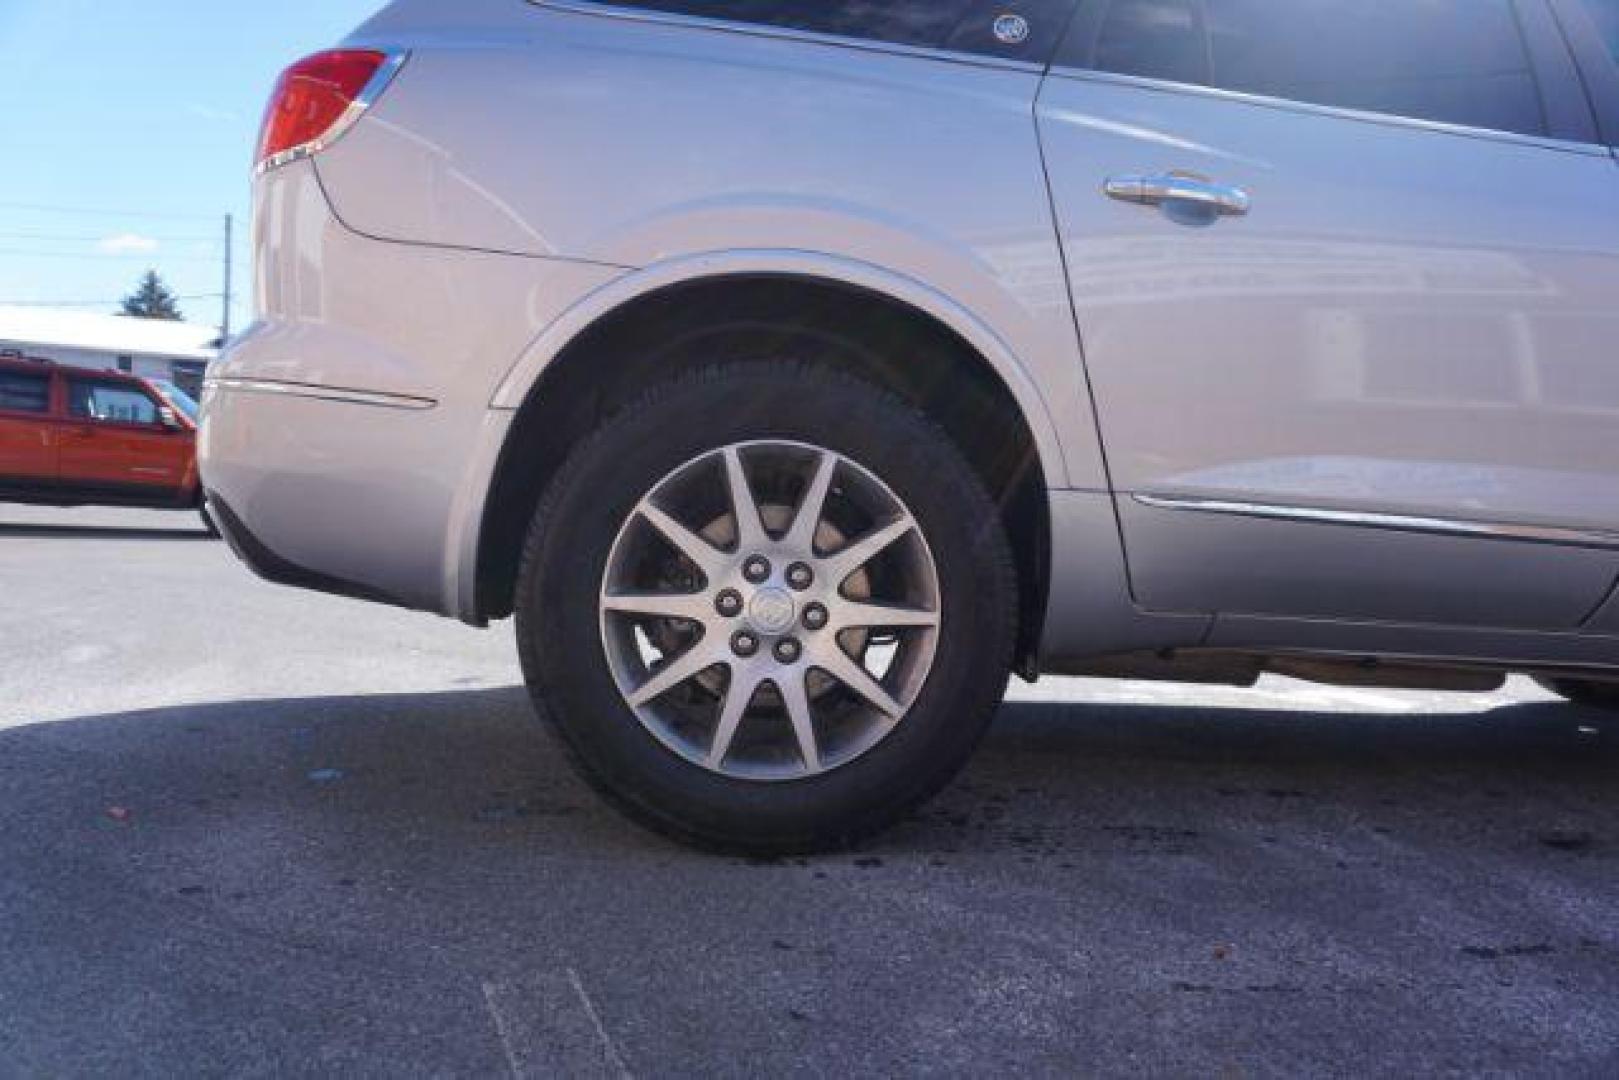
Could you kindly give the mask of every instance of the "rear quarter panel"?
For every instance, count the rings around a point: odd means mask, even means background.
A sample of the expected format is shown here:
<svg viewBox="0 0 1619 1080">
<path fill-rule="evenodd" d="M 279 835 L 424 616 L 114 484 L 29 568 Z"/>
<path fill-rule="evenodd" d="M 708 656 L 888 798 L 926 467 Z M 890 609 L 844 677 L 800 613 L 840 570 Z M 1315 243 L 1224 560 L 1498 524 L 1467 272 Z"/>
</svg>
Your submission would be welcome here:
<svg viewBox="0 0 1619 1080">
<path fill-rule="evenodd" d="M 354 42 L 408 46 L 415 52 L 400 79 L 367 121 L 320 159 L 318 169 L 339 218 L 369 237 L 647 269 L 679 263 L 695 274 L 725 267 L 727 253 L 743 253 L 751 270 L 769 262 L 760 253 L 787 252 L 892 277 L 939 295 L 939 309 L 967 313 L 977 325 L 965 334 L 997 343 L 1012 370 L 1002 371 L 1055 459 L 1045 463 L 1052 486 L 1105 489 L 1106 481 L 1091 416 L 1033 117 L 1039 71 L 570 12 L 513 2 L 510 15 L 476 4 L 472 23 L 454 31 L 407 7 L 364 28 Z"/>
</svg>

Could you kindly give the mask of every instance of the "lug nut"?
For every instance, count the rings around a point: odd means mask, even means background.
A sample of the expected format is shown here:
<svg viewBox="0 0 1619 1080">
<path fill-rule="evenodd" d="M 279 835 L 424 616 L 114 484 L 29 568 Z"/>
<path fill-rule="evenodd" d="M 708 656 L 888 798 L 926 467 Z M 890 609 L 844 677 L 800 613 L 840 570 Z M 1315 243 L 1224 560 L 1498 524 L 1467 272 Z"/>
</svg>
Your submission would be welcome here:
<svg viewBox="0 0 1619 1080">
<path fill-rule="evenodd" d="M 728 589 L 721 592 L 716 599 L 716 608 L 720 615 L 729 618 L 734 618 L 741 614 L 743 609 L 743 597 L 735 590 Z"/>
<path fill-rule="evenodd" d="M 786 638 L 777 642 L 774 651 L 775 658 L 782 664 L 792 664 L 797 662 L 802 654 L 802 647 L 796 639 Z"/>
<path fill-rule="evenodd" d="M 761 584 L 769 578 L 772 570 L 770 562 L 762 556 L 755 556 L 750 558 L 745 562 L 743 570 L 744 576 L 750 583 Z"/>
<path fill-rule="evenodd" d="M 829 619 L 829 613 L 826 607 L 820 604 L 811 604 L 804 610 L 802 621 L 805 628 L 811 631 L 820 631 L 828 625 Z"/>
<path fill-rule="evenodd" d="M 732 637 L 732 647 L 734 652 L 738 657 L 746 659 L 755 655 L 758 651 L 760 643 L 757 637 L 746 631 L 740 631 Z"/>
<path fill-rule="evenodd" d="M 814 583 L 815 577 L 812 568 L 806 564 L 801 562 L 793 564 L 787 571 L 786 580 L 791 588 L 801 591 L 807 589 Z"/>
</svg>

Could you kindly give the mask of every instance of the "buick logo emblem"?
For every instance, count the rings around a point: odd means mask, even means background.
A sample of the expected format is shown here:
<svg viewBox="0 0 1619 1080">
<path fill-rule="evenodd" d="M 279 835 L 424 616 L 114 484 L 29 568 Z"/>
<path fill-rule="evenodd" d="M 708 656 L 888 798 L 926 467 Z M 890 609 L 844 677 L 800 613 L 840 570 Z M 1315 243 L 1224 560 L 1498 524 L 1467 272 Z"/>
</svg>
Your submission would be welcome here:
<svg viewBox="0 0 1619 1080">
<path fill-rule="evenodd" d="M 1006 45 L 1021 45 L 1028 40 L 1031 30 L 1029 22 L 1023 16 L 1013 13 L 1007 13 L 999 16 L 994 22 L 993 31 L 997 40 Z"/>
<path fill-rule="evenodd" d="M 781 589 L 768 588 L 760 591 L 749 606 L 749 620 L 760 633 L 767 635 L 783 634 L 792 628 L 796 620 L 796 606 L 790 595 Z"/>
</svg>

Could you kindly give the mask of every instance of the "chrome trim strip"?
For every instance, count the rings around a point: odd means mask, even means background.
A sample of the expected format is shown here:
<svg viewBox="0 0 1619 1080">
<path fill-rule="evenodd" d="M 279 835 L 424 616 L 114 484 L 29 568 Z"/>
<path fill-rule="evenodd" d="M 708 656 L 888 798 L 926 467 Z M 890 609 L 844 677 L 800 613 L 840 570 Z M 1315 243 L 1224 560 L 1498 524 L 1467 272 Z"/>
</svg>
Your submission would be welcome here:
<svg viewBox="0 0 1619 1080">
<path fill-rule="evenodd" d="M 787 40 L 850 49 L 1043 75 L 1047 69 L 1044 63 L 1006 58 L 975 52 L 909 45 L 872 39 L 813 32 L 761 23 L 745 22 L 640 8 L 617 7 L 611 0 L 527 0 L 531 5 L 579 15 Z"/>
<path fill-rule="evenodd" d="M 1341 525 L 1375 529 L 1602 549 L 1619 549 L 1619 532 L 1546 526 L 1477 522 L 1427 517 L 1317 508 L 1278 506 L 1211 499 L 1134 494 L 1133 500 L 1143 506 L 1156 509 L 1196 512 L 1264 519 Z"/>
<path fill-rule="evenodd" d="M 411 56 L 408 50 L 386 49 L 387 58 L 355 99 L 338 119 L 321 137 L 271 156 L 256 164 L 253 175 L 258 177 L 297 161 L 313 157 L 336 143 L 353 128 L 389 87 Z"/>
<path fill-rule="evenodd" d="M 1601 144 L 1571 141 L 1549 136 L 1537 136 L 1407 117 L 1392 113 L 1384 113 L 1318 104 L 1195 84 L 1079 68 L 1055 63 L 1050 70 L 1050 76 L 1078 82 L 1088 82 L 1188 96 L 1204 97 L 1226 102 L 1455 136 L 1511 143 L 1589 156 L 1602 156 L 1609 153 L 1609 148 Z"/>
<path fill-rule="evenodd" d="M 204 384 L 205 391 L 228 391 L 277 395 L 404 410 L 421 411 L 435 408 L 439 402 L 429 398 L 368 391 L 361 391 L 307 384 L 232 378 L 207 379 Z"/>
</svg>

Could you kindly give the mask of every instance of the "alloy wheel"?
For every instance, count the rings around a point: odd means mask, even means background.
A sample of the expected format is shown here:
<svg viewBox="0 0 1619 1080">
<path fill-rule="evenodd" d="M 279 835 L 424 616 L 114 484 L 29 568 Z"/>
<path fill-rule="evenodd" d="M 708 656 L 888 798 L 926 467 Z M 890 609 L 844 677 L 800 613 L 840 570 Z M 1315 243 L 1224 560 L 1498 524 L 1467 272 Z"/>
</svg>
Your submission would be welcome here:
<svg viewBox="0 0 1619 1080">
<path fill-rule="evenodd" d="M 669 749 L 695 764 L 729 778 L 753 781 L 790 781 L 820 776 L 865 756 L 903 723 L 932 670 L 943 615 L 938 570 L 918 522 L 901 500 L 875 475 L 847 457 L 805 443 L 768 441 L 736 444 L 701 455 L 672 472 L 645 496 L 623 524 L 610 555 L 600 593 L 601 636 L 611 672 L 623 700 L 648 731 Z"/>
</svg>

